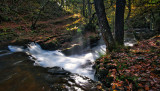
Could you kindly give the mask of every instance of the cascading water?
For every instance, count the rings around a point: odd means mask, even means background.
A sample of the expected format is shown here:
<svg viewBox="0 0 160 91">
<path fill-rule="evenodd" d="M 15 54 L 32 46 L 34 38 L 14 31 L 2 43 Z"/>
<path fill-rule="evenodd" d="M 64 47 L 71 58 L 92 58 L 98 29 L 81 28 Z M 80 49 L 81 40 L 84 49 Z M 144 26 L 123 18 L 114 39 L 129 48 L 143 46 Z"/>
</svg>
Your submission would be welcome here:
<svg viewBox="0 0 160 91">
<path fill-rule="evenodd" d="M 8 46 L 8 47 L 10 51 L 6 50 L 0 50 L 0 91 L 53 91 L 97 91 L 96 89 L 97 83 L 94 78 L 94 71 L 92 68 L 92 64 L 95 60 L 97 58 L 101 55 L 105 53 L 105 49 L 106 47 L 101 39 L 97 44 L 98 44 L 96 47 L 83 49 L 81 53 L 83 53 L 78 55 L 76 54 L 71 54 L 73 53 L 80 52 L 74 48 L 70 50 L 69 49 L 69 53 L 63 51 L 65 54 L 58 50 L 54 51 L 43 50 L 38 44 L 34 43 L 29 44 L 26 48 L 22 46 Z M 133 45 L 132 41 L 125 40 L 125 45 Z M 71 56 L 65 56 L 69 54 Z M 73 74 L 76 73 L 78 74 Z"/>
<path fill-rule="evenodd" d="M 58 50 L 54 51 L 43 50 L 37 43 L 33 43 L 33 42 L 29 44 L 28 45 L 26 49 L 21 46 L 8 46 L 9 50 L 13 52 L 25 52 L 32 56 L 30 57 L 35 63 L 34 62 L 35 67 L 36 65 L 44 67 L 53 67 L 57 66 L 63 68 L 68 71 L 72 72 L 73 73 L 77 73 L 81 75 L 86 76 L 92 79 L 94 79 L 94 70 L 92 68 L 92 64 L 96 59 L 97 58 L 101 55 L 105 54 L 106 45 L 105 47 L 104 43 L 102 39 L 97 43 L 100 44 L 95 47 L 91 48 L 88 49 L 88 50 L 90 51 L 80 55 L 77 55 L 65 56 L 62 52 Z M 129 37 L 125 38 L 125 46 L 133 46 L 133 45 L 135 42 L 134 38 L 128 40 L 131 40 L 129 41 L 126 39 Z M 85 49 L 84 50 L 88 51 Z"/>
<path fill-rule="evenodd" d="M 92 79 L 94 79 L 94 70 L 92 68 L 92 64 L 96 58 L 98 58 L 100 55 L 105 53 L 105 45 L 102 45 L 92 48 L 92 51 L 89 52 L 81 55 L 79 55 L 65 56 L 62 52 L 58 51 L 59 50 L 53 51 L 43 50 L 39 45 L 35 43 L 32 43 L 28 45 L 28 48 L 24 49 L 23 47 L 15 46 L 8 46 L 9 50 L 13 52 L 19 52 L 17 51 L 25 52 L 31 55 L 31 59 L 35 61 L 34 65 L 36 65 L 44 67 L 54 67 L 56 66 L 64 68 L 64 69 L 73 73 L 77 73 L 81 75 L 86 76 Z"/>
</svg>

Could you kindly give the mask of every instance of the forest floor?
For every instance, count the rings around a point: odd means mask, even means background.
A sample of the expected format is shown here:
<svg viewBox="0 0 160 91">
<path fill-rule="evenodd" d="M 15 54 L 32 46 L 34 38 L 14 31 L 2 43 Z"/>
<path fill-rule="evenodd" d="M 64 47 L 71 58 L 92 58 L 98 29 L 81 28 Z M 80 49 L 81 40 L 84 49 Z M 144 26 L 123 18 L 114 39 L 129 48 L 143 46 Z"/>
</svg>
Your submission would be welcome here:
<svg viewBox="0 0 160 91">
<path fill-rule="evenodd" d="M 109 89 L 106 91 L 120 91 L 118 90 L 127 91 L 160 91 L 160 35 L 158 36 L 152 37 L 152 38 L 147 40 L 141 41 L 137 44 L 130 48 L 122 48 L 121 50 L 115 51 L 110 54 L 105 55 L 105 56 L 100 58 L 96 60 L 95 64 L 96 64 L 97 73 L 98 79 Z M 98 87 L 101 88 L 101 86 Z"/>
<path fill-rule="evenodd" d="M 50 48 L 56 49 L 60 47 L 66 48 L 70 46 L 72 44 L 71 41 L 73 37 L 77 31 L 79 25 L 82 24 L 82 17 L 78 14 L 69 14 L 71 15 L 66 15 L 62 17 L 58 17 L 57 19 L 53 20 L 42 21 L 38 21 L 36 26 L 36 30 L 31 30 L 31 22 L 25 22 L 23 21 L 19 23 L 11 22 L 5 22 L 1 23 L 0 28 L 0 41 L 1 45 L 0 47 L 6 46 L 10 44 L 19 45 L 23 45 L 33 41 L 34 42 L 40 43 L 45 46 L 46 49 L 52 49 Z M 69 42 L 71 43 L 68 43 Z"/>
</svg>

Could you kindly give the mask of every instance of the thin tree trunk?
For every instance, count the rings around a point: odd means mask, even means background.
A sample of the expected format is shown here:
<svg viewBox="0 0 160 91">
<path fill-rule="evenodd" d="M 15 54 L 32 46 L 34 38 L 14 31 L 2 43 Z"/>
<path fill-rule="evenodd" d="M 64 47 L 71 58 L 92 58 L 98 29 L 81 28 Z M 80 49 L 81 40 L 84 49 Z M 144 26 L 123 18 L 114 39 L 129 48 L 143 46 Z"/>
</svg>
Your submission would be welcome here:
<svg viewBox="0 0 160 91">
<path fill-rule="evenodd" d="M 126 20 L 129 20 L 131 12 L 131 0 L 128 0 L 128 7 L 127 5 L 129 12 L 128 10 L 128 14 Z"/>
<path fill-rule="evenodd" d="M 91 16 L 91 7 L 90 0 L 88 0 L 88 13 L 89 19 Z"/>
<path fill-rule="evenodd" d="M 116 9 L 115 24 L 115 40 L 118 45 L 124 45 L 124 14 L 125 8 L 126 0 L 116 0 Z"/>
<path fill-rule="evenodd" d="M 38 20 L 40 17 L 41 13 L 44 9 L 45 7 L 49 2 L 49 0 L 42 6 L 42 7 L 39 12 L 34 22 L 34 19 L 33 19 L 31 27 L 31 29 L 36 29 L 36 24 Z"/>
<path fill-rule="evenodd" d="M 85 18 L 85 8 L 86 10 L 85 4 L 85 0 L 83 0 L 83 15 Z"/>
<path fill-rule="evenodd" d="M 130 19 L 129 21 L 131 13 L 131 4 L 132 4 L 131 0 L 128 0 L 128 6 L 127 4 L 128 10 L 128 14 L 125 20 L 125 24 L 127 25 L 129 30 L 133 30 L 133 28 L 130 23 Z M 133 0 L 132 0 L 133 2 L 135 1 Z"/>
<path fill-rule="evenodd" d="M 94 3 L 97 16 L 99 21 L 99 25 L 102 35 L 104 41 L 106 45 L 107 46 L 106 51 L 111 51 L 115 48 L 115 44 L 111 31 L 108 21 L 106 17 L 105 8 L 104 4 L 104 0 L 94 0 Z"/>
<path fill-rule="evenodd" d="M 94 13 L 94 15 L 93 13 L 91 18 L 90 16 L 89 23 L 90 25 L 95 17 L 96 13 Z"/>
<path fill-rule="evenodd" d="M 150 24 L 150 30 L 154 30 L 155 17 L 153 11 L 151 9 L 151 13 L 150 20 L 151 20 L 150 22 L 151 26 Z"/>
</svg>

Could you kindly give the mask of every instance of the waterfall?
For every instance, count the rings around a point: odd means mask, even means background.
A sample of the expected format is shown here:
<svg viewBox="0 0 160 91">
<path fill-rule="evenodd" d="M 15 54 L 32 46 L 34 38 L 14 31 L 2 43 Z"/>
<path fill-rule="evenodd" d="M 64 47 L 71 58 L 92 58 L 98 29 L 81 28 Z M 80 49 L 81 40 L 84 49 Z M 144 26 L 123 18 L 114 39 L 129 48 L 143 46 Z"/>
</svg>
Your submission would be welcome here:
<svg viewBox="0 0 160 91">
<path fill-rule="evenodd" d="M 51 51 L 47 50 L 43 50 L 37 43 L 32 43 L 28 44 L 27 48 L 25 48 L 21 46 L 8 46 L 9 50 L 13 52 L 25 52 L 31 56 L 30 58 L 34 61 L 34 65 L 36 66 L 49 67 L 53 67 L 58 66 L 64 68 L 64 69 L 73 73 L 76 73 L 81 75 L 86 76 L 92 79 L 94 79 L 94 70 L 92 68 L 93 63 L 100 55 L 105 53 L 105 50 L 106 46 L 104 45 L 100 45 L 93 48 L 88 52 L 84 54 L 78 55 L 65 56 L 60 50 Z"/>
</svg>

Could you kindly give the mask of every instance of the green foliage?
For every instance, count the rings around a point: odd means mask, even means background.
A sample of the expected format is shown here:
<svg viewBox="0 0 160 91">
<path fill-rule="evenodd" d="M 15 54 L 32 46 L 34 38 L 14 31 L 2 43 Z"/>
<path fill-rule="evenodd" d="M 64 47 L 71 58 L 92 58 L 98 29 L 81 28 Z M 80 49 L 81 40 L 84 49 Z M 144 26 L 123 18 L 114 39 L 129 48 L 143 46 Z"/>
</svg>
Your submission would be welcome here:
<svg viewBox="0 0 160 91">
<path fill-rule="evenodd" d="M 82 33 L 83 30 L 80 28 L 78 28 L 77 31 L 78 33 Z"/>
<path fill-rule="evenodd" d="M 3 32 L 7 32 L 8 29 L 9 31 L 9 28 L 5 27 L 1 30 L 3 30 Z"/>
<path fill-rule="evenodd" d="M 149 0 L 149 3 L 154 4 L 158 3 L 160 1 L 158 0 Z"/>
</svg>

